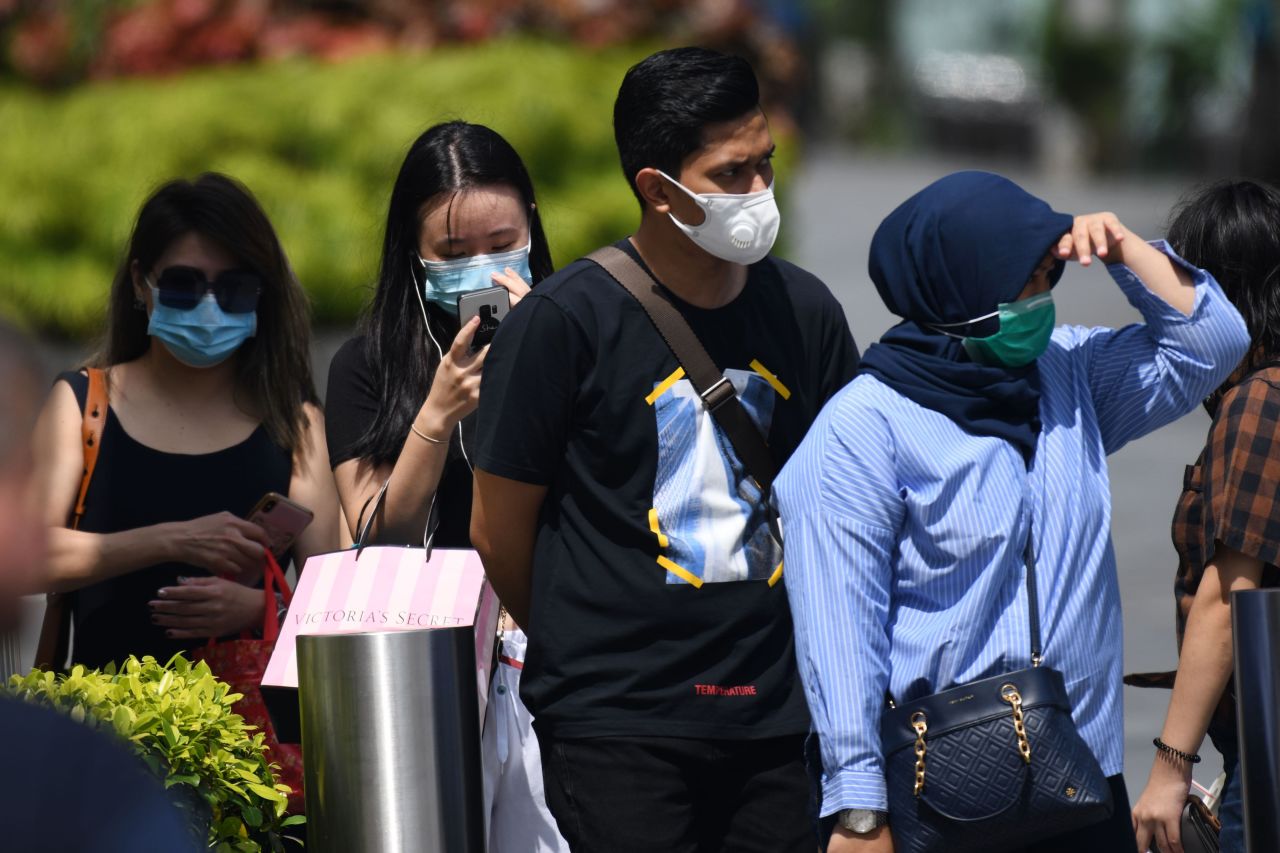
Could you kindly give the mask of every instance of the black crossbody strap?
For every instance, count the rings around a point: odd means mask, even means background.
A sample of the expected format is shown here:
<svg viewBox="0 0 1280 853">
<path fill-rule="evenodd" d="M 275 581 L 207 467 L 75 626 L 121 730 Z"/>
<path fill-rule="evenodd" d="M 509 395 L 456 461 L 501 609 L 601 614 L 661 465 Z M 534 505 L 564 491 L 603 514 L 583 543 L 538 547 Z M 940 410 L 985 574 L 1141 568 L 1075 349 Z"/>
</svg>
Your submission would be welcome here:
<svg viewBox="0 0 1280 853">
<path fill-rule="evenodd" d="M 1032 666 L 1038 667 L 1042 660 L 1042 646 L 1038 600 L 1038 591 L 1036 575 L 1036 564 L 1030 518 L 1028 524 L 1028 537 L 1024 555 L 1027 575 L 1026 581 L 1030 629 L 1031 653 Z"/>
<path fill-rule="evenodd" d="M 680 364 L 708 410 L 722 428 L 748 472 L 761 487 L 766 503 L 777 471 L 774 460 L 765 438 L 738 399 L 732 384 L 715 363 L 679 311 L 661 292 L 658 284 L 648 272 L 623 250 L 608 245 L 593 252 L 586 258 L 599 265 L 638 301 Z"/>
</svg>

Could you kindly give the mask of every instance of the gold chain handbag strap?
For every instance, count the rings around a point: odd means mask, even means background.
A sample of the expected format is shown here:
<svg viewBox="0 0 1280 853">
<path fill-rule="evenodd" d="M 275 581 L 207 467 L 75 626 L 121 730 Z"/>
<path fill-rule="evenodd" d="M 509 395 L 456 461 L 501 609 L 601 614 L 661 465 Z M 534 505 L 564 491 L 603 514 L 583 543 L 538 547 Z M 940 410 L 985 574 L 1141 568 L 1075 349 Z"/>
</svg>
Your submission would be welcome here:
<svg viewBox="0 0 1280 853">
<path fill-rule="evenodd" d="M 915 752 L 916 757 L 915 772 L 914 795 L 919 798 L 924 788 L 926 767 L 925 760 L 927 747 L 926 746 L 925 735 L 927 731 L 927 721 L 924 712 L 916 712 L 911 719 L 911 723 L 916 733 Z"/>
<path fill-rule="evenodd" d="M 1010 683 L 1002 686 L 1001 693 L 1001 698 L 1012 706 L 1015 732 L 1018 742 L 1019 751 L 1025 763 L 1030 765 L 1031 759 L 1031 750 L 1025 727 L 1021 695 L 1016 686 Z"/>
</svg>

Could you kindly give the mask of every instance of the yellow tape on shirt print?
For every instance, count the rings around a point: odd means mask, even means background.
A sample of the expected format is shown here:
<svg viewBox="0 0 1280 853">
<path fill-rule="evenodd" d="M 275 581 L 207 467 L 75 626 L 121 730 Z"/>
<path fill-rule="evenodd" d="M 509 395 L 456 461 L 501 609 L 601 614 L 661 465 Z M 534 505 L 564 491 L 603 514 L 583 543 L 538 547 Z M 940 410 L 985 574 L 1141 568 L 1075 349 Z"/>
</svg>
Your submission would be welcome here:
<svg viewBox="0 0 1280 853">
<path fill-rule="evenodd" d="M 652 392 L 644 398 L 646 403 L 651 406 L 678 381 L 686 375 L 683 367 L 680 367 L 671 374 L 654 388 Z"/>
<path fill-rule="evenodd" d="M 784 400 L 788 400 L 791 395 L 790 391 L 781 381 L 777 376 L 770 371 L 757 359 L 753 359 L 749 366 L 758 374 L 765 379 Z"/>
<path fill-rule="evenodd" d="M 661 567 L 697 588 L 701 588 L 703 580 L 663 555 L 659 555 L 656 560 Z M 669 539 L 661 530 L 656 508 L 651 508 L 648 513 L 649 527 L 656 537 L 660 548 L 665 549 L 670 545 Z M 783 563 L 781 560 L 766 582 L 769 587 L 774 587 L 783 575 Z"/>
<path fill-rule="evenodd" d="M 703 586 L 703 580 L 663 555 L 659 555 L 656 560 L 661 567 L 697 588 Z M 661 532 L 656 508 L 651 508 L 648 515 L 650 528 L 657 538 L 659 546 L 664 549 L 669 546 L 669 538 Z"/>
<path fill-rule="evenodd" d="M 649 523 L 651 531 L 657 536 L 659 547 L 666 549 L 669 545 L 669 540 L 667 536 L 661 532 L 658 519 L 656 507 L 649 510 Z"/>
<path fill-rule="evenodd" d="M 700 588 L 703 584 L 703 580 L 664 556 L 660 555 L 657 558 L 657 563 L 667 571 L 684 580 L 696 588 Z"/>
</svg>

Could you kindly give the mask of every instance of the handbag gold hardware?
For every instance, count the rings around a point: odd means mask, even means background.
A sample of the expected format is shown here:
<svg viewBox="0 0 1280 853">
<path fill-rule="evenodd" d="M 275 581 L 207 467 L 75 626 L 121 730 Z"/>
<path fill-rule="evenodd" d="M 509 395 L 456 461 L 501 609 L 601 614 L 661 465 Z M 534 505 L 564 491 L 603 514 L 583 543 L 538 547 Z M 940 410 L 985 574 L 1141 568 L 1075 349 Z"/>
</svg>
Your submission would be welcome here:
<svg viewBox="0 0 1280 853">
<path fill-rule="evenodd" d="M 1022 708 L 1022 698 L 1016 686 L 1012 684 L 1004 684 L 1001 689 L 1001 698 L 1012 706 L 1015 732 L 1018 739 L 1018 745 L 1021 756 L 1026 764 L 1030 764 L 1031 758 L 1031 750 L 1026 733 Z"/>
<path fill-rule="evenodd" d="M 911 718 L 911 723 L 916 733 L 915 752 L 916 757 L 914 795 L 919 797 L 924 788 L 925 780 L 925 757 L 926 753 L 925 734 L 927 730 L 927 722 L 923 712 L 916 712 Z"/>
</svg>

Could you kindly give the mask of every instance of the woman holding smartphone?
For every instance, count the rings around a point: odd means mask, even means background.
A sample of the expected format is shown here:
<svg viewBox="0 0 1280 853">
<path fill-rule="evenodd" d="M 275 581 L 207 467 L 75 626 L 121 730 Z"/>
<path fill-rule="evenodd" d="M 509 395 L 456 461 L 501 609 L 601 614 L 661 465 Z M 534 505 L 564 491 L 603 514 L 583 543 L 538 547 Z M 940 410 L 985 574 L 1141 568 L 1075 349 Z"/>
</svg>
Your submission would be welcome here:
<svg viewBox="0 0 1280 853">
<path fill-rule="evenodd" d="M 246 188 L 226 176 L 211 173 L 162 185 L 143 205 L 110 291 L 104 348 L 88 365 L 104 371 L 109 399 L 96 463 L 78 527 L 67 529 L 85 467 L 81 430 L 89 383 L 87 371 L 62 373 L 45 406 L 35 433 L 35 461 L 50 535 L 47 586 L 69 592 L 74 626 L 73 662 L 95 667 L 132 655 L 154 655 L 160 662 L 214 638 L 262 627 L 265 603 L 256 585 L 262 574 L 268 532 L 243 518 L 267 492 L 277 492 L 313 511 L 315 520 L 297 539 L 293 554 L 300 566 L 307 556 L 338 547 L 338 510 L 309 363 L 309 323 L 306 300 L 268 219 Z"/>
<path fill-rule="evenodd" d="M 472 475 L 468 451 L 487 347 L 472 347 L 482 322 L 479 313 L 464 323 L 459 320 L 458 299 L 498 285 L 508 291 L 511 306 L 552 271 L 550 252 L 537 210 L 532 182 L 519 156 L 506 140 L 488 127 L 455 121 L 432 126 L 412 143 L 392 189 L 377 286 L 360 334 L 343 344 L 330 365 L 326 417 L 330 457 L 344 513 L 353 539 L 367 519 L 370 543 L 420 544 L 427 529 L 434 530 L 434 546 L 469 548 Z M 567 850 L 544 803 L 538 746 L 516 687 L 526 639 L 514 625 L 505 624 L 485 734 L 486 788 L 491 801 L 489 849 L 495 853 Z M 386 484 L 384 499 L 375 508 L 375 497 Z"/>
</svg>

